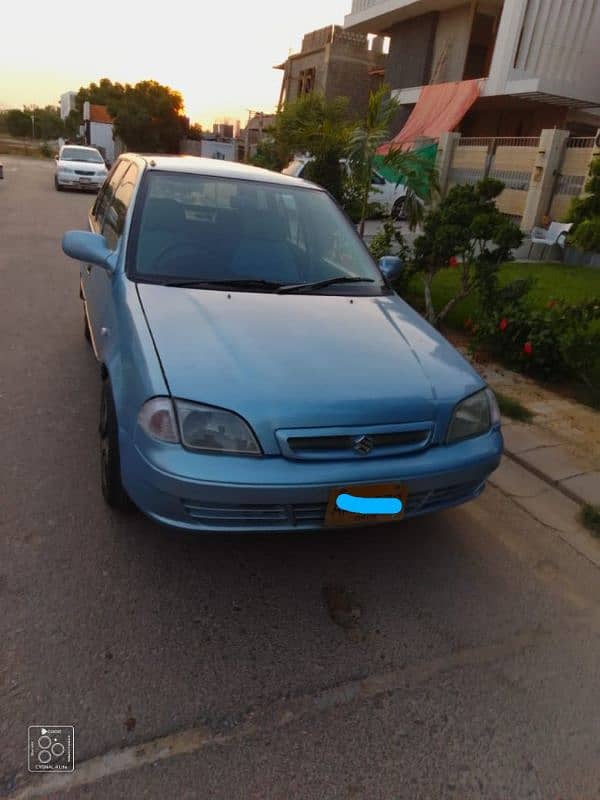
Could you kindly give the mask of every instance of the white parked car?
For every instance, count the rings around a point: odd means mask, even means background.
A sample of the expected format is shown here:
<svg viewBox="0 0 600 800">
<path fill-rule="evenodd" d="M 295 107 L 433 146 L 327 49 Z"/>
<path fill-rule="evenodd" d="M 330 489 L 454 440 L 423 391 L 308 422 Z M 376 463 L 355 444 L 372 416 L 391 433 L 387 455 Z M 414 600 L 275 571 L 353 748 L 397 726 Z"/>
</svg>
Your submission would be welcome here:
<svg viewBox="0 0 600 800">
<path fill-rule="evenodd" d="M 407 190 L 403 184 L 396 185 L 392 182 L 388 181 L 375 170 L 372 170 L 371 189 L 369 196 L 369 203 L 380 204 L 387 213 L 397 220 L 403 216 L 403 209 Z M 312 159 L 307 156 L 296 156 L 282 171 L 282 173 L 293 177 L 305 177 L 304 173 L 308 164 Z"/>
<path fill-rule="evenodd" d="M 60 191 L 65 188 L 73 188 L 97 191 L 103 184 L 108 172 L 106 164 L 99 150 L 93 147 L 74 145 L 64 145 L 56 158 L 56 168 L 54 180 L 56 189 Z"/>
</svg>

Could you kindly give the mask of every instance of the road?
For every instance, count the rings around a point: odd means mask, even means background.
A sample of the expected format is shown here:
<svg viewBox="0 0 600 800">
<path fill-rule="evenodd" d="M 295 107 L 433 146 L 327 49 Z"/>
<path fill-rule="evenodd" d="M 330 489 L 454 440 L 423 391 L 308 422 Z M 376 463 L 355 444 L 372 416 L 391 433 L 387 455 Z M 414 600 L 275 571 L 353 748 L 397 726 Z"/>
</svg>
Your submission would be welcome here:
<svg viewBox="0 0 600 800">
<path fill-rule="evenodd" d="M 165 531 L 141 516 L 121 518 L 104 505 L 100 494 L 97 428 L 100 376 L 84 337 L 76 267 L 59 250 L 62 231 L 83 225 L 92 196 L 54 192 L 51 163 L 5 157 L 5 181 L 0 183 L 0 401 L 0 439 L 2 443 L 0 567 L 0 797 L 256 800 L 334 800 L 600 798 L 600 580 L 599 571 L 548 527 L 542 526 L 492 486 L 469 506 L 384 529 L 297 535 L 183 537 Z M 27 771 L 27 726 L 39 724 L 74 724 L 76 771 L 68 775 L 30 776 Z"/>
</svg>

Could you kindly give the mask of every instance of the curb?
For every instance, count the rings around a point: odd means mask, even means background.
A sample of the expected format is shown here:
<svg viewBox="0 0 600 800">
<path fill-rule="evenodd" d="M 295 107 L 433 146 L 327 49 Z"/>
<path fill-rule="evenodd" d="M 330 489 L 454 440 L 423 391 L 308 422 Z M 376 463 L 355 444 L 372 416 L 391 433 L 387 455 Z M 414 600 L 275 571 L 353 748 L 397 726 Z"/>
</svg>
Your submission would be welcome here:
<svg viewBox="0 0 600 800">
<path fill-rule="evenodd" d="M 528 471 L 543 481 L 551 487 L 557 490 L 574 502 L 581 506 L 585 505 L 585 502 L 575 493 L 566 487 L 562 485 L 561 481 L 556 481 L 551 478 L 541 470 L 532 465 L 515 453 L 505 448 L 503 453 Z M 584 470 L 580 474 L 584 474 L 588 471 Z"/>
</svg>

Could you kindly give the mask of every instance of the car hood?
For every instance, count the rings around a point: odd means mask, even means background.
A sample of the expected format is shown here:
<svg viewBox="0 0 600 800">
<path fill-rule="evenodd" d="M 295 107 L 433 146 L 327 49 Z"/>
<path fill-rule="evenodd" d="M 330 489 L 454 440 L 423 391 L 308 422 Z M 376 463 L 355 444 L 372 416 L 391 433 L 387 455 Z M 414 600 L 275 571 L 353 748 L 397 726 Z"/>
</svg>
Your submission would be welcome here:
<svg viewBox="0 0 600 800">
<path fill-rule="evenodd" d="M 398 296 L 361 297 L 233 292 L 187 289 L 139 283 L 138 292 L 172 396 L 234 410 L 250 422 L 262 440 L 278 429 L 388 424 L 424 421 L 446 424 L 448 415 L 457 401 L 482 387 L 483 381 L 457 352 Z"/>
</svg>

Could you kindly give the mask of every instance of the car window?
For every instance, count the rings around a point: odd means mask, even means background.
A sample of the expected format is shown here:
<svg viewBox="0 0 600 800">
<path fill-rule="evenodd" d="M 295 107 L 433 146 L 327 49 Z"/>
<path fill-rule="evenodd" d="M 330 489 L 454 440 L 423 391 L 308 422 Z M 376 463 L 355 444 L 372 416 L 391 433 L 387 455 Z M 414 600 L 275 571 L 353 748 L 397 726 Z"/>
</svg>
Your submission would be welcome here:
<svg viewBox="0 0 600 800">
<path fill-rule="evenodd" d="M 94 227 L 96 232 L 101 232 L 102 230 L 106 210 L 114 194 L 119 183 L 129 166 L 130 162 L 125 159 L 117 163 L 117 164 L 108 180 L 105 182 L 97 197 L 92 210 L 92 217 L 94 221 Z"/>
<path fill-rule="evenodd" d="M 196 174 L 153 171 L 148 173 L 135 218 L 127 271 L 135 277 L 160 282 L 253 280 L 283 284 L 311 282 L 337 277 L 366 277 L 374 282 L 369 292 L 380 292 L 381 276 L 351 225 L 333 201 L 325 192 L 282 184 L 206 176 Z"/>
<path fill-rule="evenodd" d="M 91 149 L 76 147 L 63 147 L 60 153 L 60 160 L 65 161 L 73 161 L 93 163 L 97 163 L 102 164 L 104 161 L 99 151 L 95 149 Z"/>
<path fill-rule="evenodd" d="M 130 163 L 115 191 L 105 213 L 101 232 L 105 237 L 108 245 L 111 250 L 116 249 L 124 228 L 125 221 L 137 180 L 138 174 L 138 169 L 135 164 Z"/>
</svg>

